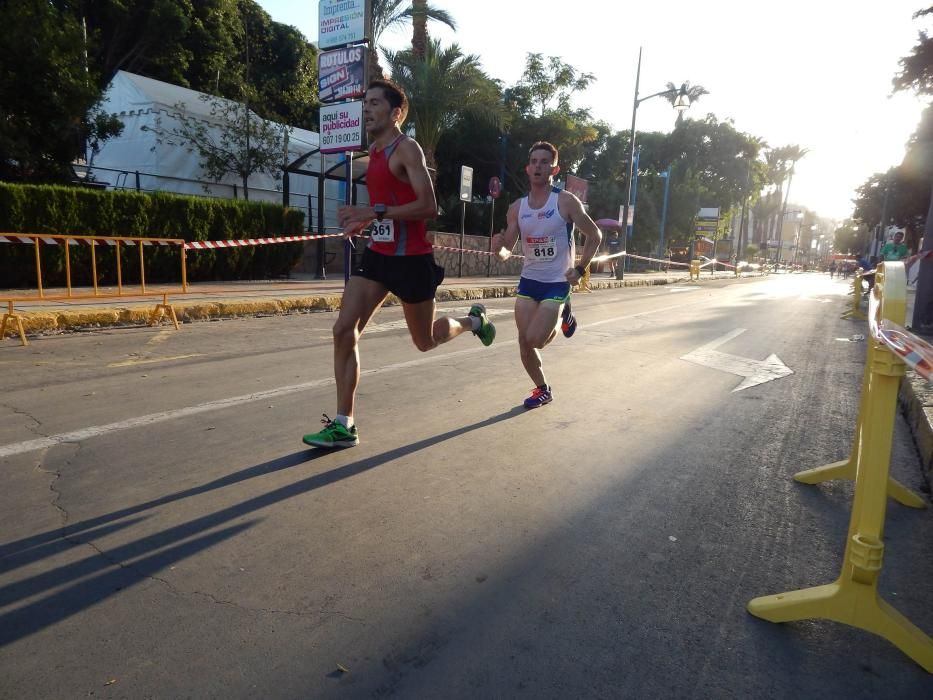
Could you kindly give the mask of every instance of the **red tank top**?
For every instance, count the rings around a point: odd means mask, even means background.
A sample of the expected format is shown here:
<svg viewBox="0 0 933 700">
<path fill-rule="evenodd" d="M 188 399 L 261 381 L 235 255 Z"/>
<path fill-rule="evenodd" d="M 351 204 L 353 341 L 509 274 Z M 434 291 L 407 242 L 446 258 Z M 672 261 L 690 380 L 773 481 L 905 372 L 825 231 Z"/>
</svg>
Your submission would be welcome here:
<svg viewBox="0 0 933 700">
<path fill-rule="evenodd" d="M 389 160 L 397 147 L 406 136 L 402 134 L 383 150 L 371 149 L 366 177 L 366 182 L 370 204 L 401 205 L 415 201 L 417 197 L 411 185 L 397 178 L 389 169 Z M 424 220 L 394 220 L 394 240 L 390 242 L 382 242 L 371 240 L 368 247 L 375 252 L 387 255 L 396 256 L 429 254 L 433 252 L 432 244 L 427 238 L 427 226 Z"/>
</svg>

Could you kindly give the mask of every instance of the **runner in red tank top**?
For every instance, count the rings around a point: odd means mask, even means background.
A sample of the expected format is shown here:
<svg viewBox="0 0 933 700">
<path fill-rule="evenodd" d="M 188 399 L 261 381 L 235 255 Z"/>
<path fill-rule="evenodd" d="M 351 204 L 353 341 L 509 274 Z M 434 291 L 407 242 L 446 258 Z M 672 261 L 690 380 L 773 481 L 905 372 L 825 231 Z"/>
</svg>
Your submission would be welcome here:
<svg viewBox="0 0 933 700">
<path fill-rule="evenodd" d="M 367 90 L 363 107 L 363 118 L 371 146 L 367 180 L 370 205 L 340 207 L 337 219 L 347 236 L 357 235 L 371 224 L 369 244 L 345 289 L 338 318 L 333 329 L 337 416 L 332 420 L 324 413 L 324 430 L 303 436 L 305 444 L 325 448 L 353 446 L 359 444 L 359 435 L 353 419 L 356 393 L 360 379 L 359 338 L 368 322 L 391 291 L 401 300 L 412 341 L 419 350 L 428 351 L 470 330 L 488 347 L 495 339 L 495 327 L 488 319 L 483 304 L 474 304 L 466 318 L 441 317 L 436 319 L 435 291 L 443 278 L 443 268 L 435 264 L 431 244 L 427 237 L 427 221 L 437 215 L 435 194 L 422 149 L 415 140 L 403 135 L 400 128 L 408 112 L 407 96 L 391 81 L 375 80 Z"/>
</svg>

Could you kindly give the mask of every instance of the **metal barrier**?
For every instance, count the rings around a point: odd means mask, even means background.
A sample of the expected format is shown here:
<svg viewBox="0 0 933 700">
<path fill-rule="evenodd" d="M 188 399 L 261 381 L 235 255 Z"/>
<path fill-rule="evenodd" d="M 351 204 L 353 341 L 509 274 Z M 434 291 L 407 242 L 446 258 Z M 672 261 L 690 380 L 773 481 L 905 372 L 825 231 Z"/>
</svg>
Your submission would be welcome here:
<svg viewBox="0 0 933 700">
<path fill-rule="evenodd" d="M 0 243 L 29 244 L 34 246 L 37 294 L 7 296 L 2 300 L 8 305 L 0 326 L 0 340 L 5 339 L 7 323 L 15 323 L 23 346 L 28 345 L 23 328 L 21 316 L 15 312 L 15 302 L 116 298 L 130 296 L 162 296 L 162 302 L 156 305 L 149 319 L 150 324 L 158 322 L 164 314 L 169 314 L 177 331 L 179 327 L 173 307 L 168 303 L 168 294 L 187 293 L 186 252 L 185 241 L 181 239 L 171 239 L 135 237 L 82 236 L 50 234 L 2 233 L 0 237 Z M 176 289 L 149 291 L 146 286 L 144 251 L 146 247 L 174 246 L 180 250 L 181 287 Z M 43 282 L 41 245 L 64 246 L 65 276 L 65 293 L 46 294 Z M 71 264 L 71 246 L 89 245 L 91 254 L 91 276 L 93 293 L 75 293 L 72 283 Z M 98 283 L 97 264 L 97 249 L 103 246 L 114 249 L 116 265 L 116 290 L 101 289 Z M 123 247 L 134 247 L 138 248 L 139 272 L 139 289 L 134 288 L 130 292 L 123 284 L 121 252 Z"/>
<path fill-rule="evenodd" d="M 829 619 L 875 633 L 891 642 L 928 672 L 933 674 L 933 640 L 880 597 L 877 585 L 884 554 L 883 532 L 888 494 L 894 495 L 889 474 L 899 383 L 905 372 L 903 353 L 889 348 L 899 341 L 884 337 L 885 324 L 903 324 L 906 310 L 906 276 L 903 262 L 887 262 L 879 265 L 870 299 L 871 339 L 868 346 L 859 416 L 856 425 L 856 445 L 850 457 L 855 481 L 855 495 L 840 575 L 834 583 L 752 599 L 746 607 L 750 613 L 772 622 L 787 622 L 808 619 Z M 837 463 L 795 475 L 808 484 L 839 476 Z M 900 487 L 899 495 L 911 494 L 907 489 Z"/>
</svg>

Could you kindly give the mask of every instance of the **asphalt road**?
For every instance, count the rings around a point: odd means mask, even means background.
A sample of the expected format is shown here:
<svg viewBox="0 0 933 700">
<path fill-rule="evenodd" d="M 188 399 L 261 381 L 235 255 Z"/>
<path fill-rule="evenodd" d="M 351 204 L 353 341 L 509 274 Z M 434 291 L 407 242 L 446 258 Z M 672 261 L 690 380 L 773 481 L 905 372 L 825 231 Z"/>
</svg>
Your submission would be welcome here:
<svg viewBox="0 0 933 700">
<path fill-rule="evenodd" d="M 558 338 L 543 354 L 555 401 L 532 412 L 520 407 L 531 386 L 520 365 L 510 298 L 487 301 L 500 333 L 490 349 L 469 335 L 424 355 L 410 343 L 398 307 L 382 310 L 363 339 L 358 448 L 329 452 L 304 448 L 299 438 L 335 409 L 329 313 L 185 324 L 180 331 L 145 328 L 97 331 L 0 345 L 0 698 L 308 698 L 327 697 L 482 698 L 929 698 L 933 679 L 891 644 L 866 632 L 822 620 L 776 626 L 747 614 L 745 604 L 755 596 L 829 583 L 839 572 L 852 499 L 852 484 L 799 485 L 791 474 L 847 456 L 856 417 L 865 348 L 863 324 L 839 319 L 850 285 L 812 274 L 690 284 L 607 290 L 574 298 L 581 328 L 572 339 Z M 933 514 L 889 503 L 881 594 L 921 628 L 933 634 Z M 735 357 L 745 368 L 774 354 L 794 373 L 735 392 L 743 377 L 681 358 L 703 348 Z M 923 482 L 909 432 L 899 417 L 891 474 L 917 491 Z M 468 305 L 449 303 L 441 311 L 464 315 Z"/>
</svg>

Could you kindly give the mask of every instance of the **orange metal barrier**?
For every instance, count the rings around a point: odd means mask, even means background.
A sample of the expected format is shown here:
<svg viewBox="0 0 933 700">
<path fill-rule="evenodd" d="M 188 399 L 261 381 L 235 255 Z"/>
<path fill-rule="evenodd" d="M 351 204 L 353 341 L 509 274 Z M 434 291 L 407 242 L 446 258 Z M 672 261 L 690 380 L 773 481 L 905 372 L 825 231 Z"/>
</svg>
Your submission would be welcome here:
<svg viewBox="0 0 933 700">
<path fill-rule="evenodd" d="M 157 304 L 150 318 L 150 324 L 158 322 L 164 314 L 168 314 L 177 330 L 179 328 L 173 307 L 168 303 L 168 294 L 187 293 L 186 250 L 185 240 L 139 237 L 86 236 L 14 233 L 2 233 L 0 237 L 0 243 L 29 244 L 34 246 L 37 294 L 10 295 L 1 299 L 8 305 L 0 326 L 0 340 L 5 338 L 7 325 L 15 323 L 23 346 L 28 344 L 23 330 L 22 319 L 15 311 L 14 305 L 18 302 L 117 298 L 129 296 L 162 296 L 162 303 Z M 176 246 L 180 252 L 181 287 L 176 289 L 147 290 L 146 284 L 144 251 L 146 247 L 159 247 Z M 64 245 L 65 277 L 65 293 L 46 294 L 44 286 L 41 249 L 42 245 Z M 88 245 L 91 252 L 91 277 L 93 293 L 75 293 L 72 286 L 71 263 L 71 246 Z M 114 249 L 116 264 L 116 290 L 101 289 L 98 283 L 97 266 L 97 249 L 103 246 Z M 134 247 L 138 249 L 140 287 L 124 287 L 121 255 L 122 247 Z"/>
</svg>

